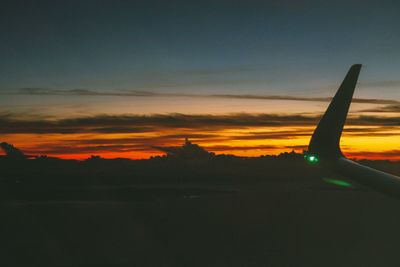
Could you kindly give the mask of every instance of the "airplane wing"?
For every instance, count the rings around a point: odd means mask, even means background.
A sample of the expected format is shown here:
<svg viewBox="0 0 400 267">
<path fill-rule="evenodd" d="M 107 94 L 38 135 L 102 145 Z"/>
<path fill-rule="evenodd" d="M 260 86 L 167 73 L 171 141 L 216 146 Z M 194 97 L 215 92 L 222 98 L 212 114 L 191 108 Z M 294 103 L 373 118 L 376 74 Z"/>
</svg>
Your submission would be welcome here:
<svg viewBox="0 0 400 267">
<path fill-rule="evenodd" d="M 400 177 L 396 176 L 364 166 L 348 159 L 342 153 L 340 147 L 340 139 L 358 78 L 361 68 L 361 64 L 356 64 L 351 67 L 338 90 L 320 121 L 313 134 L 305 157 L 310 164 L 317 164 L 330 169 L 341 175 L 352 179 L 359 183 L 378 191 L 388 194 L 400 197 Z M 347 185 L 343 183 L 328 178 L 325 182 L 335 183 L 339 185 Z"/>
</svg>

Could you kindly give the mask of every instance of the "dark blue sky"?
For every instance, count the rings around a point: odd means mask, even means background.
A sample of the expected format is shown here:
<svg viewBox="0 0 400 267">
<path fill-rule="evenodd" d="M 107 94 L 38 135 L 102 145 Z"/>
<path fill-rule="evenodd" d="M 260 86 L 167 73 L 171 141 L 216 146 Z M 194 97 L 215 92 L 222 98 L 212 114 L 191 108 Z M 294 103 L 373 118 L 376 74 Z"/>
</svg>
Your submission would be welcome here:
<svg viewBox="0 0 400 267">
<path fill-rule="evenodd" d="M 361 83 L 397 82 L 400 71 L 399 4 L 393 1 L 299 1 L 216 1 L 105 1 L 13 1 L 2 6 L 0 26 L 1 37 L 0 48 L 0 90 L 5 91 L 28 87 L 56 89 L 127 90 L 180 92 L 217 92 L 309 95 L 314 94 L 320 89 L 332 86 L 331 90 L 319 94 L 328 95 L 335 90 L 343 75 L 351 64 L 358 63 L 364 64 Z M 398 88 L 392 84 L 386 89 L 387 97 L 399 97 Z M 376 97 L 376 87 L 366 86 L 365 95 Z"/>
</svg>

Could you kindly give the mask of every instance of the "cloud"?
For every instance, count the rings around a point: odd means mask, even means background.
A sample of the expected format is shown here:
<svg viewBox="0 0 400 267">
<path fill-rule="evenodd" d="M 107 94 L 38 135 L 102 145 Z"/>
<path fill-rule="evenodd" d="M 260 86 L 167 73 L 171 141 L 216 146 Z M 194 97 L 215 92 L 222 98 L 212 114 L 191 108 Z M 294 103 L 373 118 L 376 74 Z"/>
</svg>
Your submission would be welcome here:
<svg viewBox="0 0 400 267">
<path fill-rule="evenodd" d="M 221 136 L 216 134 L 179 134 L 177 135 L 163 135 L 148 137 L 121 138 L 93 138 L 84 140 L 78 139 L 70 139 L 64 141 L 79 144 L 136 144 L 140 143 L 147 145 L 152 144 L 150 145 L 162 144 L 166 142 L 176 141 L 180 142 L 186 138 L 193 140 L 214 140 L 216 139 L 221 140 Z M 228 141 L 229 139 L 224 138 Z"/>
<path fill-rule="evenodd" d="M 370 126 L 372 127 L 364 128 L 366 127 L 360 128 L 352 127 L 350 128 L 346 127 L 343 131 L 347 136 L 351 135 L 352 136 L 367 136 L 371 137 L 376 136 L 396 136 L 400 135 L 398 127 L 394 126 L 383 126 L 379 127 L 375 126 Z"/>
<path fill-rule="evenodd" d="M 42 145 L 33 147 L 23 150 L 28 153 L 43 154 L 55 155 L 76 154 L 86 154 L 112 152 L 118 152 L 123 153 L 128 152 L 155 151 L 159 151 L 170 152 L 178 147 L 149 146 L 125 144 L 126 145 L 120 144 L 118 145 L 107 145 L 85 146 L 56 145 L 52 145 L 44 146 Z M 240 146 L 219 145 L 214 146 L 201 146 L 207 151 L 221 152 L 226 151 L 237 151 L 260 150 L 264 150 L 281 148 L 282 147 L 270 145 Z"/>
<path fill-rule="evenodd" d="M 0 143 L 0 149 L 1 147 L 6 154 L 8 156 L 16 158 L 24 158 L 24 155 L 22 151 L 15 147 L 11 144 L 5 143 L 7 142 L 4 142 Z"/>
<path fill-rule="evenodd" d="M 236 114 L 218 115 L 201 114 L 197 115 L 192 115 L 176 113 L 170 114 L 134 115 L 102 115 L 83 117 L 54 120 L 20 120 L 9 115 L 0 116 L 0 122 L 2 126 L 0 129 L 0 133 L 60 133 L 64 134 L 69 133 L 81 133 L 90 132 L 94 133 L 115 132 L 130 132 L 134 133 L 141 132 L 150 132 L 156 129 L 168 128 L 171 129 L 193 129 L 214 130 L 224 128 L 239 128 L 255 126 L 272 126 L 312 124 L 316 121 L 314 117 L 299 115 L 259 114 L 240 113 Z"/>
<path fill-rule="evenodd" d="M 296 97 L 292 96 L 260 95 L 252 95 L 246 94 L 242 95 L 224 94 L 217 94 L 213 95 L 209 95 L 206 97 L 225 98 L 250 99 L 267 100 L 277 100 L 298 101 L 302 101 L 323 102 L 329 102 L 333 99 L 330 97 Z M 395 104 L 400 103 L 400 101 L 383 99 L 378 99 L 358 98 L 353 98 L 352 103 L 377 104 Z"/>
<path fill-rule="evenodd" d="M 271 95 L 238 94 L 202 94 L 180 93 L 167 93 L 143 91 L 127 90 L 96 91 L 95 90 L 79 89 L 62 90 L 60 89 L 34 88 L 21 88 L 11 94 L 24 95 L 49 95 L 72 96 L 109 96 L 132 97 L 180 97 L 203 98 L 216 98 L 237 99 L 270 100 L 299 101 L 326 102 L 329 102 L 333 99 L 330 97 L 299 97 L 293 96 Z M 354 103 L 375 104 L 400 104 L 400 101 L 385 99 L 354 98 L 352 102 Z"/>
<path fill-rule="evenodd" d="M 107 91 L 96 91 L 84 89 L 73 89 L 63 90 L 59 89 L 37 88 L 19 88 L 15 94 L 22 95 L 50 95 L 73 96 L 134 96 L 132 97 L 154 96 L 158 94 L 156 93 L 149 92 L 143 91 L 131 91 L 127 92 Z"/>
<path fill-rule="evenodd" d="M 285 148 L 293 150 L 306 150 L 308 149 L 308 145 L 296 145 L 294 146 L 285 146 Z"/>
<path fill-rule="evenodd" d="M 347 152 L 345 154 L 346 156 L 351 158 L 351 157 L 370 158 L 396 158 L 400 157 L 400 150 L 388 150 L 390 151 L 385 151 L 375 152 L 367 151 Z"/>
<path fill-rule="evenodd" d="M 139 145 L 107 145 L 85 146 L 77 146 L 54 144 L 45 145 L 41 144 L 41 145 L 31 147 L 23 150 L 28 153 L 41 154 L 57 155 L 74 154 L 87 154 L 94 153 L 115 152 L 119 152 L 124 153 L 122 152 L 144 151 L 148 151 L 150 148 Z"/>
<path fill-rule="evenodd" d="M 350 135 L 355 136 L 365 136 L 372 137 L 389 136 L 400 136 L 400 133 L 381 132 L 372 133 L 370 132 L 366 132 L 364 133 L 360 131 L 360 132 L 355 133 L 351 133 Z"/>
<path fill-rule="evenodd" d="M 237 146 L 221 145 L 218 145 L 214 146 L 205 146 L 204 148 L 208 151 L 227 151 L 238 150 L 242 151 L 251 150 L 257 150 L 274 149 L 279 148 L 278 146 L 268 145 L 250 146 Z"/>
<path fill-rule="evenodd" d="M 55 120 L 37 119 L 23 120 L 9 114 L 0 114 L 1 134 L 26 133 L 42 134 L 51 133 L 69 134 L 76 133 L 146 133 L 162 131 L 164 129 L 173 129 L 182 131 L 187 130 L 212 132 L 224 129 L 242 129 L 252 127 L 269 127 L 292 126 L 315 126 L 320 116 L 296 114 L 292 115 L 278 114 L 268 114 L 238 113 L 218 115 L 202 114 L 190 114 L 173 113 L 169 114 L 136 115 L 134 114 L 118 115 L 98 115 Z M 383 126 L 387 127 L 400 125 L 400 117 L 358 116 L 350 116 L 345 124 L 348 126 Z M 281 134 L 283 138 L 287 133 L 264 133 L 265 138 L 272 134 L 277 137 Z M 292 133 L 293 136 L 306 135 L 306 133 Z"/>
<path fill-rule="evenodd" d="M 66 133 L 87 133 L 84 137 L 71 135 L 65 137 L 59 137 L 50 143 L 42 142 L 30 144 L 22 148 L 24 152 L 35 154 L 61 155 L 74 154 L 100 154 L 110 152 L 116 153 L 137 152 L 144 152 L 157 153 L 157 147 L 174 146 L 182 145 L 186 137 L 210 151 L 216 152 L 231 151 L 282 150 L 302 150 L 307 148 L 308 140 L 319 118 L 318 116 L 296 114 L 292 115 L 276 114 L 255 114 L 243 113 L 216 115 L 202 114 L 182 114 L 174 113 L 169 114 L 137 115 L 133 114 L 119 115 L 99 115 L 55 120 L 48 119 L 26 120 L 19 119 L 11 114 L 0 114 L 0 133 L 16 134 L 21 133 L 43 134 Z M 354 116 L 349 118 L 344 131 L 346 135 L 359 136 L 396 136 L 400 121 L 400 117 Z M 297 145 L 278 145 L 267 140 L 298 139 L 304 142 Z M 241 140 L 252 141 L 259 141 L 260 144 L 239 143 Z M 120 132 L 136 134 L 134 135 L 112 135 Z M 351 155 L 364 157 L 363 153 Z M 286 129 L 280 127 L 293 127 L 296 129 Z M 371 158 L 380 156 L 371 154 Z M 394 157 L 392 153 L 386 157 Z M 103 129 L 115 129 L 106 131 Z M 365 157 L 370 157 L 366 153 Z"/>
<path fill-rule="evenodd" d="M 361 87 L 368 88 L 385 87 L 400 87 L 400 80 L 393 80 L 391 81 L 381 81 L 365 83 L 358 83 Z"/>
<path fill-rule="evenodd" d="M 400 113 L 400 104 L 395 104 L 393 105 L 386 105 L 381 107 L 377 107 L 363 110 L 360 111 L 362 112 L 369 112 L 386 113 Z"/>
<path fill-rule="evenodd" d="M 400 117 L 388 117 L 370 116 L 366 116 L 360 115 L 362 116 L 355 117 L 351 117 L 346 120 L 346 124 L 349 125 L 370 126 L 399 126 L 400 124 Z"/>
<path fill-rule="evenodd" d="M 233 150 L 268 149 L 277 148 L 302 149 L 306 149 L 307 145 L 295 146 L 286 146 L 282 147 L 266 145 L 262 146 L 233 146 L 227 145 L 211 146 L 207 146 L 207 142 L 216 142 L 229 143 L 230 141 L 251 140 L 269 140 L 273 139 L 277 140 L 288 139 L 294 139 L 298 137 L 311 137 L 312 129 L 308 130 L 300 131 L 282 131 L 260 132 L 246 132 L 241 135 L 229 135 L 227 136 L 223 134 L 175 134 L 165 135 L 158 133 L 159 135 L 147 137 L 113 138 L 94 138 L 82 140 L 80 139 L 68 139 L 62 141 L 73 147 L 77 146 L 81 147 L 90 146 L 108 146 L 134 145 L 138 148 L 146 148 L 150 150 L 164 148 L 166 144 L 181 145 L 186 137 L 197 143 L 206 145 L 206 148 L 214 151 Z M 397 135 L 399 133 L 381 132 L 387 130 L 383 127 L 378 127 L 376 128 L 354 128 L 347 132 L 347 134 L 358 136 L 392 136 Z"/>
<path fill-rule="evenodd" d="M 241 135 L 231 136 L 230 138 L 233 140 L 256 140 L 277 139 L 292 139 L 301 136 L 309 136 L 313 133 L 310 131 L 274 131 L 272 132 L 252 133 L 247 134 L 245 135 Z"/>
</svg>

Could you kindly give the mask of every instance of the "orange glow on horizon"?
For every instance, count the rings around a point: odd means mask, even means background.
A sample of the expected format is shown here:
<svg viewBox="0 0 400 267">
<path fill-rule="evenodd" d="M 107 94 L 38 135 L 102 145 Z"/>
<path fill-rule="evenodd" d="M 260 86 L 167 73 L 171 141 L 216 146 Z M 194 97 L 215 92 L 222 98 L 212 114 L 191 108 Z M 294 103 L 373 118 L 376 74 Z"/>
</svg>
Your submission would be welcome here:
<svg viewBox="0 0 400 267">
<path fill-rule="evenodd" d="M 48 154 L 47 156 L 60 158 L 61 159 L 65 159 L 84 160 L 89 158 L 93 155 L 99 156 L 106 159 L 125 158 L 134 160 L 147 159 L 151 157 L 162 156 L 167 153 L 161 152 L 146 152 L 144 153 L 98 153 L 92 154 L 88 153 L 78 154 L 54 154 L 56 155 Z M 285 152 L 290 152 L 293 150 L 287 149 L 285 150 L 269 151 L 266 153 L 262 149 L 254 151 L 241 151 L 235 150 L 215 151 L 209 150 L 209 152 L 213 152 L 217 155 L 221 154 L 232 155 L 243 157 L 258 157 L 264 155 L 278 155 Z M 350 152 L 342 151 L 347 158 L 361 160 L 359 159 L 378 160 L 383 160 L 400 161 L 400 155 L 394 156 L 376 155 L 379 153 L 372 153 L 364 152 L 360 155 L 359 153 L 355 152 Z M 295 153 L 302 153 L 302 151 L 294 149 Z M 5 156 L 5 153 L 1 154 Z"/>
<path fill-rule="evenodd" d="M 194 134 L 191 129 L 184 130 L 166 129 L 150 133 L 108 134 L 87 133 L 83 134 L 13 134 L 3 135 L 3 140 L 13 145 L 29 155 L 45 155 L 58 158 L 84 160 L 95 154 L 106 159 L 116 158 L 147 159 L 153 156 L 161 156 L 166 154 L 154 147 L 178 147 L 183 145 L 185 135 L 193 135 L 192 142 L 199 145 L 208 151 L 217 154 L 230 154 L 247 157 L 257 157 L 263 155 L 277 155 L 283 152 L 289 152 L 293 150 L 299 154 L 307 147 L 314 127 L 306 126 L 297 126 L 295 127 L 250 127 L 234 129 L 221 129 L 201 131 Z M 341 144 L 343 152 L 349 158 L 380 160 L 400 160 L 400 153 L 395 149 L 398 144 L 398 131 L 384 131 L 389 136 L 358 135 L 352 132 L 344 132 Z M 5 153 L 1 150 L 1 155 Z"/>
</svg>

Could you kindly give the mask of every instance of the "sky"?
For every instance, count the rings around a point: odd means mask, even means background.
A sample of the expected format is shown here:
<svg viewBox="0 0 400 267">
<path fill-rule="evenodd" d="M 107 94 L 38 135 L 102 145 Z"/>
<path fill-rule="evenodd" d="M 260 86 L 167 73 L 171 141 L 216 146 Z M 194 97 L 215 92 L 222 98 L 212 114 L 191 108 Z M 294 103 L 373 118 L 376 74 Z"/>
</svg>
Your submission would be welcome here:
<svg viewBox="0 0 400 267">
<path fill-rule="evenodd" d="M 294 150 L 300 152 L 307 147 L 312 132 L 350 66 L 359 62 L 363 65 L 341 144 L 346 156 L 360 158 L 400 160 L 399 136 L 400 132 L 400 36 L 398 32 L 400 4 L 395 1 L 316 1 L 308 0 L 266 1 L 245 0 L 165 1 L 11 1 L 3 3 L 0 13 L 0 141 L 11 143 L 26 153 L 80 159 L 96 154 L 106 158 L 123 157 L 138 159 L 164 154 L 154 146 L 178 146 L 183 144 L 185 137 L 217 154 L 233 154 L 243 156 L 257 156 Z"/>
</svg>

